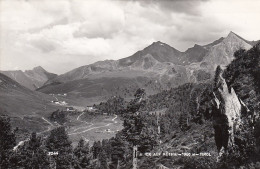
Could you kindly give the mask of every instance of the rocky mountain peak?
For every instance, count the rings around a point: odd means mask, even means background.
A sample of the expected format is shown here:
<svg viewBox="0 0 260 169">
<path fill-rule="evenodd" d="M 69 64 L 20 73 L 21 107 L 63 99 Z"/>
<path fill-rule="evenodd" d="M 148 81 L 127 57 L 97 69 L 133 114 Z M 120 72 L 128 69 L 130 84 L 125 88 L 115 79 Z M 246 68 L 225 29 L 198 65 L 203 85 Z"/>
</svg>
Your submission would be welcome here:
<svg viewBox="0 0 260 169">
<path fill-rule="evenodd" d="M 161 41 L 155 41 L 157 42 L 153 42 L 150 46 L 161 45 L 162 46 L 166 43 L 162 43 Z"/>
<path fill-rule="evenodd" d="M 42 71 L 46 72 L 46 70 L 40 66 L 36 66 L 38 67 L 35 67 L 31 70 L 38 71 Z"/>
<path fill-rule="evenodd" d="M 145 51 L 150 50 L 155 50 L 159 49 L 164 50 L 173 50 L 177 52 L 181 52 L 180 51 L 169 45 L 160 41 L 156 41 L 158 42 L 154 42 L 150 45 L 144 49 Z"/>
<path fill-rule="evenodd" d="M 224 41 L 242 41 L 247 43 L 247 40 L 244 39 L 235 33 L 231 31 L 230 32 L 226 38 L 225 37 Z"/>
<path fill-rule="evenodd" d="M 234 52 L 242 48 L 246 50 L 250 49 L 252 46 L 250 43 L 231 31 L 226 38 L 225 38 L 218 43 L 212 46 L 211 44 L 209 47 L 209 51 L 206 56 L 203 60 L 211 65 L 213 70 L 217 65 L 222 65 L 224 66 L 230 63 L 234 58 L 233 56 Z"/>
<path fill-rule="evenodd" d="M 196 44 L 195 43 L 194 48 L 202 47 L 200 45 Z"/>
<path fill-rule="evenodd" d="M 227 37 L 232 36 L 237 36 L 237 34 L 232 31 L 230 31 Z"/>
</svg>

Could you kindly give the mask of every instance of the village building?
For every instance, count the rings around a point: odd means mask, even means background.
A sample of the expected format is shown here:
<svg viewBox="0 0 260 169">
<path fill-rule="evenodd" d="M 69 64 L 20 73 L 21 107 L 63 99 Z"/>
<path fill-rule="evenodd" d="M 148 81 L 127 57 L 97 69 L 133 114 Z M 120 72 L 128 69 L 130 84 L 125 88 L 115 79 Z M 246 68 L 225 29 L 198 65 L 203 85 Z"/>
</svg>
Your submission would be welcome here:
<svg viewBox="0 0 260 169">
<path fill-rule="evenodd" d="M 66 107 L 66 111 L 70 112 L 74 112 L 76 110 L 72 107 Z"/>
</svg>

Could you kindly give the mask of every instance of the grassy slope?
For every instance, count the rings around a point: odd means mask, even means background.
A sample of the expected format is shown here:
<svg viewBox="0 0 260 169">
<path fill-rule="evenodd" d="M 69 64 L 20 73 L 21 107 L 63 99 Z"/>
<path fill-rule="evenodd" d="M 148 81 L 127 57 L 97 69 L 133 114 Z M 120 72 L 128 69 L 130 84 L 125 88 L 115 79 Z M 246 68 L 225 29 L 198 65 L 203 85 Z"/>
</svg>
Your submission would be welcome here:
<svg viewBox="0 0 260 169">
<path fill-rule="evenodd" d="M 49 124 L 41 118 L 43 117 L 47 117 L 49 113 L 61 107 L 55 105 L 51 105 L 50 101 L 53 100 L 53 97 L 39 92 L 32 91 L 22 86 L 18 83 L 6 76 L 0 73 L 0 100 L 1 114 L 6 114 L 11 117 L 11 121 L 13 128 L 19 127 L 19 132 L 26 133 L 34 131 L 39 132 L 47 129 Z"/>
<path fill-rule="evenodd" d="M 85 79 L 77 80 L 65 83 L 50 85 L 44 87 L 37 90 L 44 93 L 52 93 L 56 94 L 61 93 L 67 93 L 67 98 L 71 99 L 75 104 L 79 103 L 83 105 L 89 105 L 103 101 L 113 96 L 120 96 L 126 98 L 133 97 L 132 93 L 134 93 L 139 87 L 143 87 L 147 88 L 147 94 L 153 94 L 160 90 L 160 85 L 152 83 L 150 78 L 144 77 L 129 78 L 115 77 L 110 78 L 90 79 Z"/>
</svg>

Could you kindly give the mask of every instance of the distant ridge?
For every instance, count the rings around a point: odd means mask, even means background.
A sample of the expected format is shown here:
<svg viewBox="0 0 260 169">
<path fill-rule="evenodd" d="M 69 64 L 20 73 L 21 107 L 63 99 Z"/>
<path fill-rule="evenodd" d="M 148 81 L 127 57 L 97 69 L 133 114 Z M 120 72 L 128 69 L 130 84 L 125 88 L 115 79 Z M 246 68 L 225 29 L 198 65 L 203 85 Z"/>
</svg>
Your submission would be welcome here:
<svg viewBox="0 0 260 169">
<path fill-rule="evenodd" d="M 112 60 L 100 61 L 92 64 L 79 67 L 56 77 L 50 80 L 38 90 L 47 93 L 55 93 L 64 92 L 73 95 L 75 98 L 80 97 L 88 98 L 109 96 L 116 95 L 128 95 L 127 91 L 136 89 L 140 87 L 145 88 L 148 94 L 152 94 L 162 90 L 181 85 L 185 83 L 197 83 L 206 82 L 212 79 L 216 66 L 219 65 L 226 66 L 234 59 L 233 55 L 235 51 L 241 48 L 248 50 L 253 46 L 251 42 L 242 38 L 231 31 L 226 38 L 222 37 L 215 41 L 206 45 L 195 45 L 184 52 L 181 52 L 173 47 L 160 41 L 155 42 L 141 50 L 128 57 L 117 60 Z"/>
<path fill-rule="evenodd" d="M 48 72 L 40 66 L 39 66 L 37 67 L 36 67 L 31 70 L 25 70 L 24 72 L 20 70 L 8 71 L 0 71 L 2 73 L 26 87 L 29 89 L 34 90 L 42 86 L 45 82 L 54 78 L 58 75 L 51 73 Z"/>
<path fill-rule="evenodd" d="M 209 44 L 205 45 L 204 46 L 204 47 L 209 48 L 220 43 L 224 40 L 224 37 L 221 37 L 221 38 Z"/>
</svg>

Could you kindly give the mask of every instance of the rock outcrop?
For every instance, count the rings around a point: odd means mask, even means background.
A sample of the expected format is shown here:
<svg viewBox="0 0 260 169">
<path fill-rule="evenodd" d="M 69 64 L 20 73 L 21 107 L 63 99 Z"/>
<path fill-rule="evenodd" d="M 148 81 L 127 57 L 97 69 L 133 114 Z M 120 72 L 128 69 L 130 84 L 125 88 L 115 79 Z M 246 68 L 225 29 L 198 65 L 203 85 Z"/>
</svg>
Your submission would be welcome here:
<svg viewBox="0 0 260 169">
<path fill-rule="evenodd" d="M 220 155 L 230 147 L 234 146 L 234 133 L 238 130 L 241 123 L 241 115 L 242 105 L 233 88 L 228 88 L 227 84 L 225 80 L 222 76 L 223 71 L 221 70 L 217 79 L 216 86 L 215 85 L 214 95 L 215 97 L 213 103 L 214 101 L 213 112 L 213 125 L 215 132 L 215 140 L 218 151 Z"/>
</svg>

